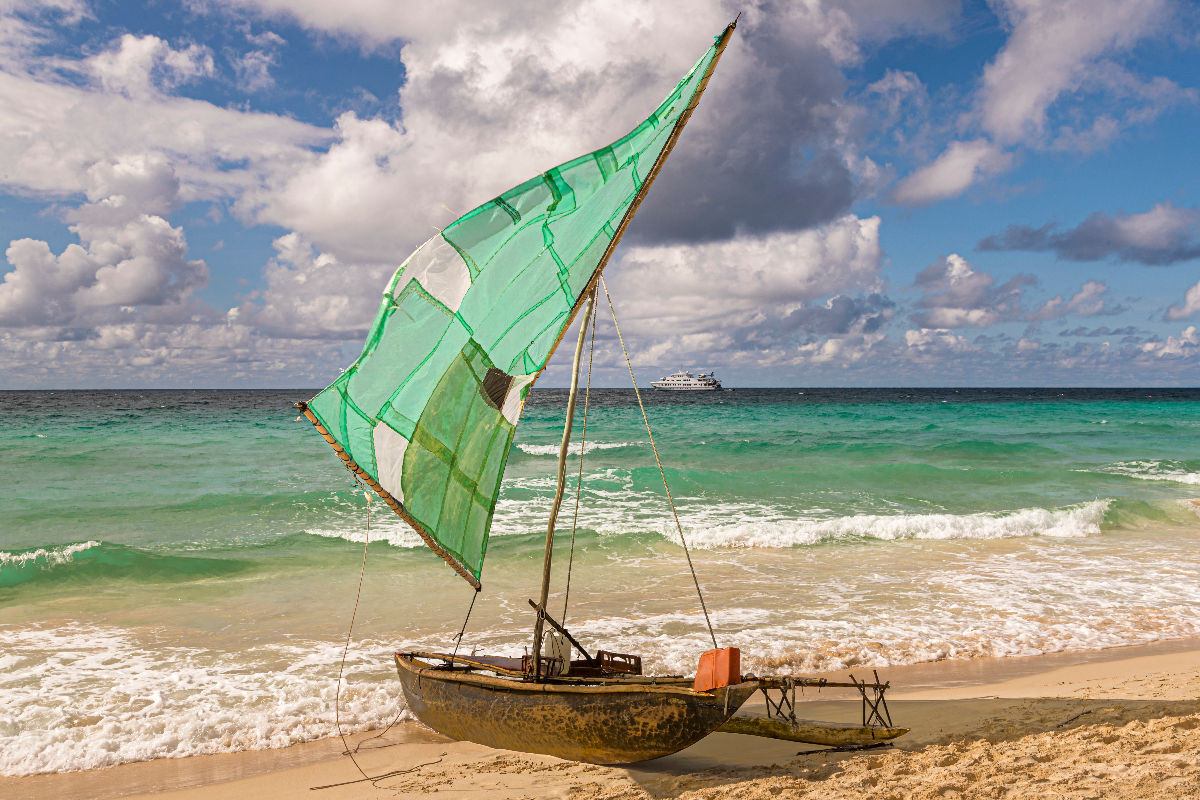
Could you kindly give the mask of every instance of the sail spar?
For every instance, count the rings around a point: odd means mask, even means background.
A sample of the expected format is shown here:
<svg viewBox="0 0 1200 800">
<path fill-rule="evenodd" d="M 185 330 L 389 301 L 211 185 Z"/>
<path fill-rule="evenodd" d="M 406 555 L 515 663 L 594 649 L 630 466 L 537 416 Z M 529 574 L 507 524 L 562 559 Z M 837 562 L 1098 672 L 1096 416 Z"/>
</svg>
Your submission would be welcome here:
<svg viewBox="0 0 1200 800">
<path fill-rule="evenodd" d="M 618 141 L 533 177 L 457 219 L 411 254 L 391 278 L 361 355 L 337 380 L 299 408 L 351 469 L 477 590 L 499 487 L 524 400 L 582 305 L 700 98 L 732 32 L 732 23 L 649 117 Z"/>
</svg>

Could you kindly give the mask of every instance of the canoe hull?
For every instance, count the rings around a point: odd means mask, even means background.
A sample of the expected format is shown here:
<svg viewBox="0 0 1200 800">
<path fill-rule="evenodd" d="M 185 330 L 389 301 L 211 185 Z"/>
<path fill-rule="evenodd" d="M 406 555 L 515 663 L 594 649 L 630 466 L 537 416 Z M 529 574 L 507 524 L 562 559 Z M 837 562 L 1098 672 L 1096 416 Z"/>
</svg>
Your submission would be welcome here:
<svg viewBox="0 0 1200 800">
<path fill-rule="evenodd" d="M 528 682 L 492 677 L 473 672 L 440 669 L 398 652 L 395 661 L 409 708 L 422 723 L 447 736 L 492 747 L 551 755 L 571 760 L 605 764 L 633 763 L 668 755 L 688 747 L 723 725 L 757 689 L 757 683 L 747 682 L 705 693 L 681 685 L 655 685 L 648 681 L 590 684 Z"/>
</svg>

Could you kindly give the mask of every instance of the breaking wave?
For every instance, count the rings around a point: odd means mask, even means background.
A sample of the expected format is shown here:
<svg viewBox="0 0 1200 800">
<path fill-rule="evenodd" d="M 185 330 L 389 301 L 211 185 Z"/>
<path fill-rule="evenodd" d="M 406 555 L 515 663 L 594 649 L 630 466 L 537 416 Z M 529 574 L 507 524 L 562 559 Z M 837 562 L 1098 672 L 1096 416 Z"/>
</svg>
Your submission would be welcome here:
<svg viewBox="0 0 1200 800">
<path fill-rule="evenodd" d="M 640 441 L 626 442 L 596 442 L 588 441 L 583 448 L 583 453 L 590 453 L 596 451 L 620 449 L 630 447 L 640 447 L 646 443 Z M 542 445 L 522 443 L 518 443 L 514 446 L 525 454 L 539 456 L 558 456 L 561 445 Z M 576 456 L 580 454 L 580 442 L 571 442 L 569 453 Z"/>
<path fill-rule="evenodd" d="M 1126 461 L 1113 463 L 1097 471 L 1105 473 L 1124 476 L 1143 480 L 1166 481 L 1194 485 L 1200 485 L 1200 472 L 1190 471 L 1184 466 L 1183 462 L 1171 461 Z"/>
</svg>

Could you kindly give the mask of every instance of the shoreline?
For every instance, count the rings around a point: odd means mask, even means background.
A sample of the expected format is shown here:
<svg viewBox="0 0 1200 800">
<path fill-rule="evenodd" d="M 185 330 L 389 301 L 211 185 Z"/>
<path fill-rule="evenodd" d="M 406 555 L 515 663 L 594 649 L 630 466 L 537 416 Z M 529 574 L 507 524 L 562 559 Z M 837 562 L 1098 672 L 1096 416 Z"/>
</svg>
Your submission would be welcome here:
<svg viewBox="0 0 1200 800">
<path fill-rule="evenodd" d="M 883 668 L 880 677 L 893 683 L 887 698 L 896 724 L 914 729 L 883 756 L 815 750 L 806 760 L 819 760 L 830 769 L 846 760 L 852 765 L 916 755 L 928 748 L 964 746 L 974 741 L 1010 741 L 1013 736 L 1063 736 L 1081 726 L 1154 721 L 1163 717 L 1194 715 L 1200 728 L 1200 637 L 1089 651 L 1069 651 L 1044 655 L 931 662 Z M 618 768 L 576 764 L 544 756 L 495 750 L 448 739 L 412 722 L 402 722 L 360 751 L 359 761 L 371 775 L 418 767 L 414 772 L 388 779 L 390 797 L 439 788 L 467 791 L 464 780 L 493 800 L 504 797 L 559 796 L 551 787 L 582 782 L 603 788 L 633 781 L 626 794 L 611 793 L 611 797 L 674 797 L 715 780 L 714 773 L 736 773 L 743 781 L 782 781 L 780 763 L 793 763 L 805 745 L 717 733 L 681 753 L 644 764 Z M 152 760 L 87 771 L 0 778 L 0 795 L 61 800 L 139 796 L 167 796 L 183 800 L 290 797 L 315 787 L 361 778 L 337 736 L 282 748 Z M 848 691 L 805 692 L 805 718 L 847 722 L 859 715 L 859 704 Z M 321 790 L 321 798 L 358 798 L 380 794 L 368 781 Z M 870 677 L 872 668 L 859 667 L 820 675 Z M 371 740 L 375 731 L 347 737 L 352 745 Z M 437 765 L 418 766 L 441 758 Z M 1200 787 L 1199 764 L 1194 775 Z"/>
</svg>

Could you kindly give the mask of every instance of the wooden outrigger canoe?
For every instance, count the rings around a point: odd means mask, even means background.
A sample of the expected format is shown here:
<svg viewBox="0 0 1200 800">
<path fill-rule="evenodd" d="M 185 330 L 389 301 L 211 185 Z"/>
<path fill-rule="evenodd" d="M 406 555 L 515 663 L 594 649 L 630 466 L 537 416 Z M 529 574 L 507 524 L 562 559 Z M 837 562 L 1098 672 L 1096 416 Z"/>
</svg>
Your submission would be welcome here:
<svg viewBox="0 0 1200 800">
<path fill-rule="evenodd" d="M 547 524 L 540 593 L 530 652 L 524 659 L 397 652 L 395 660 L 408 706 L 421 722 L 446 735 L 487 745 L 597 763 L 632 763 L 675 753 L 731 723 L 739 732 L 805 742 L 801 736 L 878 741 L 904 732 L 891 726 L 880 682 L 836 683 L 798 676 L 743 677 L 738 647 L 719 647 L 614 313 L 613 319 L 713 647 L 701 656 L 696 678 L 642 676 L 640 656 L 600 651 L 593 658 L 566 629 L 547 614 L 556 526 L 564 494 L 583 351 L 604 269 L 700 99 L 737 23 L 733 20 L 650 118 L 613 144 L 534 177 L 450 223 L 405 261 L 390 282 L 363 355 L 336 381 L 299 409 L 331 446 L 361 486 L 369 487 L 478 593 L 486 546 L 504 467 L 525 399 L 575 319 L 581 317 L 558 461 L 556 489 Z M 862 729 L 810 732 L 795 716 L 796 687 L 857 687 L 864 701 Z M 767 724 L 733 716 L 757 690 L 766 696 Z M 461 643 L 475 598 L 456 638 Z"/>
<path fill-rule="evenodd" d="M 408 706 L 422 723 L 447 736 L 498 748 L 534 752 L 579 761 L 608 764 L 635 763 L 675 753 L 718 731 L 838 747 L 860 747 L 884 743 L 909 731 L 883 723 L 859 725 L 798 720 L 794 716 L 734 715 L 755 692 L 778 688 L 779 680 L 748 677 L 741 682 L 706 692 L 694 691 L 691 678 L 630 675 L 599 677 L 520 679 L 520 671 L 494 663 L 500 659 L 453 658 L 439 654 L 395 653 L 395 661 Z M 828 682 L 814 680 L 808 685 L 829 686 Z M 865 689 L 879 684 L 862 684 Z"/>
<path fill-rule="evenodd" d="M 446 668 L 422 661 L 412 654 L 396 653 L 395 660 L 409 708 L 422 723 L 447 736 L 492 747 L 545 754 L 578 761 L 609 764 L 632 763 L 668 755 L 692 745 L 722 726 L 759 687 L 751 680 L 706 692 L 693 691 L 690 680 L 637 677 L 602 679 L 589 678 L 524 681 L 488 675 L 470 668 Z"/>
</svg>

